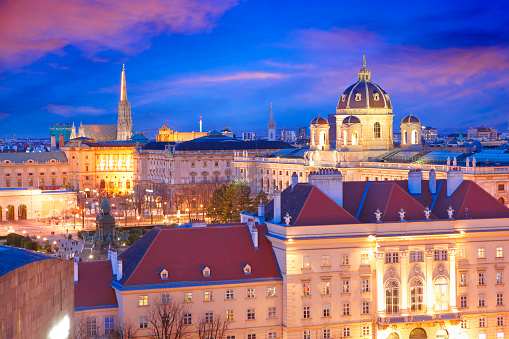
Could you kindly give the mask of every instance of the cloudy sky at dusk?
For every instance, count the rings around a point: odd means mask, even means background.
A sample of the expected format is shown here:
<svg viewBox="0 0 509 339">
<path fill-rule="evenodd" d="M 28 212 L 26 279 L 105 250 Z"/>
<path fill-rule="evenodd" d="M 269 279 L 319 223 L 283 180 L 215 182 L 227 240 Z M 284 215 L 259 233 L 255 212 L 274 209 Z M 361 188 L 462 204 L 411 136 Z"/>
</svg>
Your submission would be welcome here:
<svg viewBox="0 0 509 339">
<path fill-rule="evenodd" d="M 126 64 L 127 92 L 132 108 L 135 131 L 158 128 L 165 124 L 182 131 L 197 130 L 199 115 L 203 116 L 205 130 L 220 129 L 227 125 L 235 131 L 255 131 L 264 133 L 272 101 L 277 127 L 307 125 L 314 116 L 333 113 L 341 92 L 356 80 L 364 54 L 374 82 L 391 94 L 397 127 L 402 117 L 410 112 L 420 117 L 423 124 L 444 128 L 466 128 L 483 124 L 507 131 L 509 115 L 509 3 L 505 1 L 354 1 L 206 0 L 125 0 L 121 1 L 49 0 L 0 0 L 0 136 L 49 137 L 48 124 L 56 123 L 116 124 L 122 64 Z"/>
</svg>

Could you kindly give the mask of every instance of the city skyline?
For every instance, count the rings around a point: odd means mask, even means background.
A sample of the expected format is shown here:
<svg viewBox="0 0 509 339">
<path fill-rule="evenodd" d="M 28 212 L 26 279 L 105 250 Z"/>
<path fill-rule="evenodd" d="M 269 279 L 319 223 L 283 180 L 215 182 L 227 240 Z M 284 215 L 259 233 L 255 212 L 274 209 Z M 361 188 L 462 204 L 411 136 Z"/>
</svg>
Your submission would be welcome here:
<svg viewBox="0 0 509 339">
<path fill-rule="evenodd" d="M 203 116 L 204 130 L 221 129 L 226 125 L 235 131 L 265 132 L 272 101 L 277 128 L 305 125 L 320 112 L 324 116 L 334 112 L 340 94 L 355 81 L 364 54 L 373 80 L 388 92 L 394 105 L 395 128 L 399 129 L 399 120 L 411 112 L 420 118 L 423 124 L 441 128 L 454 127 L 466 129 L 481 124 L 498 128 L 501 133 L 507 130 L 509 105 L 506 100 L 509 68 L 508 29 L 501 20 L 493 20 L 509 12 L 509 6 L 500 2 L 483 3 L 475 1 L 461 6 L 435 1 L 424 4 L 412 4 L 401 2 L 348 4 L 324 3 L 319 7 L 296 1 L 290 6 L 282 2 L 254 1 L 176 2 L 169 4 L 157 1 L 141 4 L 133 1 L 111 4 L 83 1 L 67 5 L 62 0 L 53 0 L 43 4 L 30 4 L 26 1 L 7 1 L 0 5 L 0 30 L 5 33 L 0 39 L 0 106 L 1 136 L 38 137 L 48 136 L 48 125 L 53 123 L 116 124 L 122 64 L 126 64 L 127 94 L 132 107 L 134 131 L 159 128 L 164 124 L 182 131 L 198 130 L 199 116 Z"/>
</svg>

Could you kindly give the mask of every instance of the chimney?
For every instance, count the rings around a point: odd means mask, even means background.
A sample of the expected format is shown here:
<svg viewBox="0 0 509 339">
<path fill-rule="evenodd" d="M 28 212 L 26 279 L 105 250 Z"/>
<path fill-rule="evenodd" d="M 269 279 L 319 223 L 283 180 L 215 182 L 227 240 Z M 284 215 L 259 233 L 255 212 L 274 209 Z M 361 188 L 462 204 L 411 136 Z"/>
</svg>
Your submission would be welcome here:
<svg viewBox="0 0 509 339">
<path fill-rule="evenodd" d="M 51 135 L 50 141 L 51 139 L 51 143 L 50 145 L 52 150 L 56 149 L 56 137 L 55 135 Z"/>
<path fill-rule="evenodd" d="M 454 167 L 448 172 L 447 173 L 447 198 L 451 197 L 454 192 L 460 186 L 463 181 L 463 173 L 461 172 L 461 168 L 455 167 Z"/>
<path fill-rule="evenodd" d="M 116 268 L 117 274 L 116 273 L 117 278 L 117 281 L 119 281 L 121 280 L 123 275 L 122 260 L 118 260 L 117 263 L 117 270 Z"/>
<path fill-rule="evenodd" d="M 264 211 L 265 205 L 263 203 L 261 198 L 260 197 L 260 201 L 258 205 L 258 217 L 263 218 L 264 218 Z"/>
<path fill-rule="evenodd" d="M 293 189 L 298 183 L 298 175 L 295 173 L 294 172 L 291 178 L 292 180 L 292 191 Z"/>
<path fill-rule="evenodd" d="M 408 188 L 411 195 L 421 195 L 421 184 L 423 176 L 422 172 L 419 168 L 414 170 L 410 170 L 408 173 Z"/>
<path fill-rule="evenodd" d="M 319 171 L 310 173 L 308 179 L 308 183 L 315 186 L 328 196 L 339 205 L 343 207 L 343 179 L 342 175 L 340 171 L 336 169 L 320 169 Z"/>
<path fill-rule="evenodd" d="M 254 248 L 257 249 L 258 249 L 258 231 L 255 224 L 253 220 L 249 220 L 251 221 L 248 221 L 248 225 L 250 232 Z"/>
<path fill-rule="evenodd" d="M 78 262 L 79 258 L 75 258 L 74 261 L 74 283 L 78 283 L 79 282 L 78 269 Z"/>
<path fill-rule="evenodd" d="M 59 146 L 58 146 L 59 148 L 63 147 L 65 142 L 64 140 L 65 140 L 63 135 L 61 134 L 59 137 Z"/>
<path fill-rule="evenodd" d="M 431 195 L 436 194 L 437 187 L 436 186 L 436 172 L 434 169 L 430 169 L 432 170 L 429 173 L 429 188 Z"/>
<path fill-rule="evenodd" d="M 117 254 L 116 250 L 112 249 L 111 251 L 110 249 L 110 258 L 112 267 L 113 275 L 114 275 L 118 274 L 116 270 L 117 270 Z"/>
<path fill-rule="evenodd" d="M 281 192 L 277 186 L 276 189 L 274 193 L 274 217 L 273 222 L 277 224 L 280 224 L 281 222 Z"/>
</svg>

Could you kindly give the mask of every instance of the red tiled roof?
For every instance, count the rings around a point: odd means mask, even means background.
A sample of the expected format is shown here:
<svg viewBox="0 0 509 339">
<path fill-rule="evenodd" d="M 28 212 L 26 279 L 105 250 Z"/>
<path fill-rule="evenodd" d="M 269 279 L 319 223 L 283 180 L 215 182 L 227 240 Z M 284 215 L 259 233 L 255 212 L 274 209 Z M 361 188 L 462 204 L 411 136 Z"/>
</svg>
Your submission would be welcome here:
<svg viewBox="0 0 509 339">
<path fill-rule="evenodd" d="M 78 262 L 78 284 L 75 284 L 75 308 L 82 308 L 111 305 L 117 305 L 116 295 L 114 290 L 110 285 L 113 280 L 113 273 L 110 261 L 93 261 L 89 262 Z"/>
<path fill-rule="evenodd" d="M 232 226 L 209 226 L 202 228 L 181 228 L 155 227 L 127 250 L 120 255 L 124 265 L 124 275 L 120 283 L 125 286 L 183 282 L 199 282 L 273 278 L 281 277 L 271 246 L 265 236 L 267 230 L 265 225 L 257 225 L 259 241 L 259 249 L 254 248 L 248 226 L 244 224 Z M 168 280 L 162 280 L 158 272 L 162 267 L 168 271 Z M 245 263 L 252 267 L 252 273 L 248 275 L 244 274 L 241 266 Z M 211 271 L 210 277 L 204 277 L 201 270 L 203 266 L 208 266 Z"/>
</svg>

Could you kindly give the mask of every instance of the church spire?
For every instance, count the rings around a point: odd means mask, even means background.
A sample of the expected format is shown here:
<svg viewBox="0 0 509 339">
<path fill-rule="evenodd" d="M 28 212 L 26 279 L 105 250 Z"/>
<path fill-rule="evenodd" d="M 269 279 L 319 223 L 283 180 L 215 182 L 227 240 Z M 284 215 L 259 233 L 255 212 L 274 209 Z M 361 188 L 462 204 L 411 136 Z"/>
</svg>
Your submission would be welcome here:
<svg viewBox="0 0 509 339">
<path fill-rule="evenodd" d="M 273 107 L 271 102 L 271 106 L 270 119 L 268 125 L 268 127 L 275 127 L 275 124 L 273 116 Z"/>
<path fill-rule="evenodd" d="M 125 68 L 125 64 L 123 64 L 123 67 L 121 75 L 121 92 L 120 101 L 127 101 L 126 85 Z"/>
<path fill-rule="evenodd" d="M 117 137 L 117 140 L 128 140 L 132 137 L 133 133 L 133 127 L 131 113 L 131 108 L 130 104 L 127 100 L 126 85 L 125 69 L 125 65 L 123 65 L 122 73 L 121 78 L 121 88 L 120 101 L 118 107 Z"/>
<path fill-rule="evenodd" d="M 276 139 L 276 125 L 273 116 L 272 102 L 271 104 L 271 108 L 270 117 L 269 121 L 267 125 L 268 131 L 268 140 L 271 141 L 275 141 Z"/>
</svg>

